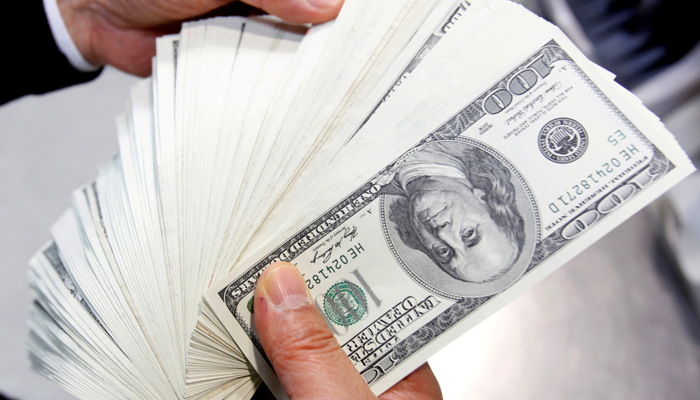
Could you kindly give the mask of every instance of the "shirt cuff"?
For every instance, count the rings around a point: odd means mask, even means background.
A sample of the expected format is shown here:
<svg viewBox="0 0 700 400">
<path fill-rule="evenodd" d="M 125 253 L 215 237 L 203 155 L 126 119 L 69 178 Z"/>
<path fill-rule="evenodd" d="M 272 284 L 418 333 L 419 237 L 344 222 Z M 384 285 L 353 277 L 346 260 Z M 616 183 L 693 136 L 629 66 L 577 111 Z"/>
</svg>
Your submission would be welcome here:
<svg viewBox="0 0 700 400">
<path fill-rule="evenodd" d="M 57 4 L 57 0 L 42 0 L 47 19 L 54 39 L 58 48 L 66 57 L 72 66 L 76 69 L 83 72 L 92 72 L 101 68 L 91 64 L 85 60 L 73 41 L 68 31 Z"/>
</svg>

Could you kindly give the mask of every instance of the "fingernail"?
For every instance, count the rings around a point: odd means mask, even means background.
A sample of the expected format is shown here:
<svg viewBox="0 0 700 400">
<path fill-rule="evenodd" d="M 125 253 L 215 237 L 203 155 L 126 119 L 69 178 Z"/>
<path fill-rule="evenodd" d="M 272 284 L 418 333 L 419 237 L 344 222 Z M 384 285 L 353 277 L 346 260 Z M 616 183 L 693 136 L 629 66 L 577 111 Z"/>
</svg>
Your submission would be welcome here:
<svg viewBox="0 0 700 400">
<path fill-rule="evenodd" d="M 271 270 L 267 272 L 264 284 L 267 295 L 270 300 L 276 307 L 283 308 L 296 308 L 310 303 L 304 279 L 299 272 L 296 267 L 288 263 L 281 263 L 270 266 Z"/>
<path fill-rule="evenodd" d="M 307 0 L 308 4 L 315 8 L 319 9 L 323 9 L 336 6 L 339 1 L 340 0 Z"/>
</svg>

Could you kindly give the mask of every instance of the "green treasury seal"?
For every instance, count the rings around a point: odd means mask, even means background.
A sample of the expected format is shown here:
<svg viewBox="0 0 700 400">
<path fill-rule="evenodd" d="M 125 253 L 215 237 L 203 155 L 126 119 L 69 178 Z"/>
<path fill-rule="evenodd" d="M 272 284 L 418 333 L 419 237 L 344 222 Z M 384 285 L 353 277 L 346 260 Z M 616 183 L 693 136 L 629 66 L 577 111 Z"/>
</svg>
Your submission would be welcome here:
<svg viewBox="0 0 700 400">
<path fill-rule="evenodd" d="M 247 310 L 252 314 L 254 314 L 254 297 L 251 297 L 247 304 Z"/>
<path fill-rule="evenodd" d="M 323 306 L 327 319 L 338 325 L 347 326 L 353 325 L 362 319 L 367 311 L 367 300 L 365 294 L 358 286 L 351 282 L 347 281 L 340 281 L 334 285 L 326 292 Z"/>
</svg>

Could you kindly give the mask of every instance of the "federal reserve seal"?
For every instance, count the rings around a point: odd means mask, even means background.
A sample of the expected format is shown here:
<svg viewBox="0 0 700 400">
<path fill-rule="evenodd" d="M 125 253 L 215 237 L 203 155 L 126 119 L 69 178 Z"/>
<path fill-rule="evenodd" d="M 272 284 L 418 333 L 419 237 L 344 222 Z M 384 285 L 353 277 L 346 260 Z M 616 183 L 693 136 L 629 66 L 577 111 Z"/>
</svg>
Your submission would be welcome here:
<svg viewBox="0 0 700 400">
<path fill-rule="evenodd" d="M 582 125 L 573 119 L 567 118 L 559 118 L 551 121 L 544 125 L 540 132 L 538 139 L 540 150 L 545 157 L 553 162 L 563 164 L 570 163 L 580 158 L 586 150 L 588 143 L 588 137 L 586 132 Z"/>
<path fill-rule="evenodd" d="M 328 320 L 338 325 L 345 326 L 349 326 L 355 324 L 363 318 L 367 311 L 367 300 L 365 294 L 358 286 L 351 282 L 347 281 L 340 281 L 334 285 L 326 292 L 323 307 Z"/>
</svg>

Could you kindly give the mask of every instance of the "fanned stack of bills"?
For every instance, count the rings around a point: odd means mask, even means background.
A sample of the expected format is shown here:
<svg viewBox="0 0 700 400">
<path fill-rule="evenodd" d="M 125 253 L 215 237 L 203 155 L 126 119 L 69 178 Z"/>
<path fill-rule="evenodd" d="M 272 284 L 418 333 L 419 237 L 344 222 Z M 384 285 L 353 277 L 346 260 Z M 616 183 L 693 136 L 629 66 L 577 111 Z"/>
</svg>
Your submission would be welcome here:
<svg viewBox="0 0 700 400">
<path fill-rule="evenodd" d="M 52 226 L 52 240 L 31 261 L 30 281 L 36 295 L 31 311 L 30 355 L 37 370 L 67 390 L 83 399 L 249 399 L 263 380 L 278 399 L 286 397 L 257 338 L 253 320 L 252 291 L 263 268 L 278 259 L 293 262 L 301 270 L 318 307 L 338 341 L 376 394 L 385 391 L 440 349 L 577 254 L 691 172 L 694 167 L 662 124 L 606 72 L 586 59 L 558 29 L 517 5 L 503 0 L 347 0 L 337 20 L 313 27 L 289 25 L 271 18 L 219 18 L 185 24 L 180 34 L 158 39 L 153 77 L 134 86 L 125 114 L 117 118 L 120 154 L 101 168 L 95 181 L 73 192 L 73 206 Z"/>
</svg>

